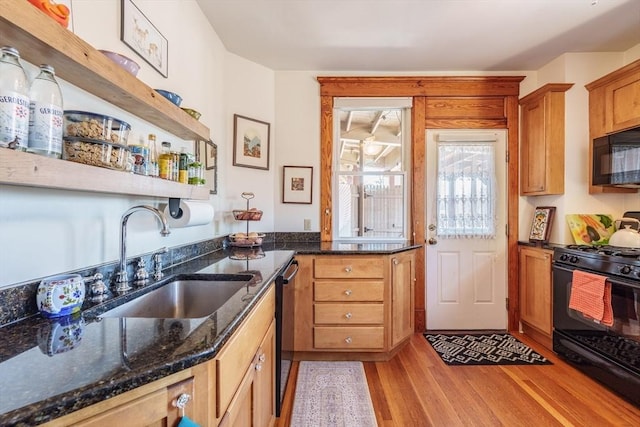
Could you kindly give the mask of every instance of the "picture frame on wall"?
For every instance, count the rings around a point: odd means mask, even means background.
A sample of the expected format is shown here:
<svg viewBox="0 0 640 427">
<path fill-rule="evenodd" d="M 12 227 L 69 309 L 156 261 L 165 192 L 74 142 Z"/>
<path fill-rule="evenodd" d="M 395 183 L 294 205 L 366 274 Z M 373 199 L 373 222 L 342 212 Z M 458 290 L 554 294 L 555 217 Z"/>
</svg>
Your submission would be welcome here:
<svg viewBox="0 0 640 427">
<path fill-rule="evenodd" d="M 235 114 L 234 115 L 233 154 L 233 165 L 235 166 L 267 170 L 269 169 L 270 123 Z"/>
<path fill-rule="evenodd" d="M 542 244 L 548 242 L 556 208 L 551 206 L 543 206 L 539 207 L 536 207 L 534 211 L 533 216 L 529 238 L 529 242 Z"/>
<path fill-rule="evenodd" d="M 309 166 L 283 166 L 283 203 L 308 204 L 312 204 L 313 171 L 313 167 Z"/>
<path fill-rule="evenodd" d="M 131 0 L 122 0 L 121 7 L 121 40 L 164 77 L 168 77 L 168 41 L 143 13 Z"/>
<path fill-rule="evenodd" d="M 216 144 L 211 141 L 196 141 L 197 147 L 196 151 L 197 155 L 196 160 L 204 166 L 204 172 L 205 184 L 209 189 L 209 194 L 217 194 L 217 190 L 218 152 L 218 148 Z"/>
</svg>

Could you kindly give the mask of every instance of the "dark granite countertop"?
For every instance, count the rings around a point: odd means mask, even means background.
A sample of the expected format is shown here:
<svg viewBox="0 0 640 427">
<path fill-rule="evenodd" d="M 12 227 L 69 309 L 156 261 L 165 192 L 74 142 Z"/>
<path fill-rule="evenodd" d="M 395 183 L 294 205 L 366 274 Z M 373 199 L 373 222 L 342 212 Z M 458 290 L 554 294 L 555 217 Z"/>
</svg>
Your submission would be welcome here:
<svg viewBox="0 0 640 427">
<path fill-rule="evenodd" d="M 81 315 L 59 319 L 46 319 L 38 315 L 0 328 L 0 376 L 2 383 L 0 394 L 0 425 L 14 425 L 23 426 L 40 424 L 214 358 L 218 352 L 267 290 L 280 271 L 294 254 L 391 254 L 420 247 L 421 245 L 380 243 L 361 244 L 333 242 L 282 242 L 263 244 L 261 248 L 248 250 L 231 248 L 215 251 L 165 270 L 165 279 L 176 274 L 193 273 L 233 274 L 250 272 L 260 278 L 239 291 L 211 316 L 198 319 L 159 319 L 127 318 L 125 322 L 119 318 L 96 318 L 93 313 L 100 313 L 148 291 L 137 290 L 82 311 Z M 122 336 L 126 337 L 126 348 L 123 352 Z"/>
</svg>

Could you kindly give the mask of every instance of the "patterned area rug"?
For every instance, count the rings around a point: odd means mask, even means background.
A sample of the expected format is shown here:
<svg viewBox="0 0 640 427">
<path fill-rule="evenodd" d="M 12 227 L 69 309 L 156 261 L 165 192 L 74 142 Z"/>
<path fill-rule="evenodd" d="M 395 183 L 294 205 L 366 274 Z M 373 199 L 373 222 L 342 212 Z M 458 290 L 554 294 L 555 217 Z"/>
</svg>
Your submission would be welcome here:
<svg viewBox="0 0 640 427">
<path fill-rule="evenodd" d="M 548 360 L 514 337 L 508 334 L 485 334 L 475 335 L 469 334 L 455 335 L 433 334 L 424 334 L 427 340 L 447 365 L 529 365 L 552 364 Z"/>
<path fill-rule="evenodd" d="M 300 361 L 290 427 L 376 427 L 377 424 L 362 362 L 338 362 Z"/>
</svg>

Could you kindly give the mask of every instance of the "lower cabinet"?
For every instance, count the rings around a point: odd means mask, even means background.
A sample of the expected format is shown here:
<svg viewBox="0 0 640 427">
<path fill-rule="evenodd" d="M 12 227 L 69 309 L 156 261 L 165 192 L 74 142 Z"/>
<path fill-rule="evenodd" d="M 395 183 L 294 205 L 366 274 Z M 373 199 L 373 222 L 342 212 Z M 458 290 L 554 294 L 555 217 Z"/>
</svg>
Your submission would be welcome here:
<svg viewBox="0 0 640 427">
<path fill-rule="evenodd" d="M 359 360 L 382 359 L 413 333 L 414 323 L 415 250 L 391 255 L 297 255 L 299 270 L 295 285 L 295 331 L 294 350 L 302 357 L 305 352 L 323 353 L 358 353 Z"/>
<path fill-rule="evenodd" d="M 122 424 L 125 419 L 128 427 L 162 426 L 177 426 L 183 413 L 175 404 L 181 396 L 189 396 L 184 409 L 184 414 L 194 420 L 204 421 L 207 409 L 203 406 L 197 406 L 193 398 L 206 390 L 203 366 L 180 372 L 112 398 L 49 422 L 45 426 L 55 426 L 110 427 Z"/>
<path fill-rule="evenodd" d="M 520 246 L 519 251 L 519 280 L 520 318 L 523 332 L 542 344 L 551 349 L 552 345 L 552 332 L 553 328 L 552 313 L 552 268 L 553 250 Z"/>
<path fill-rule="evenodd" d="M 268 427 L 275 425 L 275 288 L 273 284 L 270 289 L 231 337 L 214 359 L 171 375 L 99 403 L 56 419 L 44 425 L 51 427 L 65 426 L 100 427 L 111 427 L 125 424 L 129 427 L 145 427 L 154 426 L 173 427 L 177 426 L 183 413 L 176 405 L 178 398 L 189 396 L 183 414 L 201 426 Z"/>
<path fill-rule="evenodd" d="M 220 427 L 251 426 L 270 426 L 274 421 L 274 405 L 275 393 L 274 384 L 275 366 L 273 357 L 275 345 L 275 322 L 272 322 L 258 350 L 255 354 L 236 392 L 219 424 Z"/>
</svg>

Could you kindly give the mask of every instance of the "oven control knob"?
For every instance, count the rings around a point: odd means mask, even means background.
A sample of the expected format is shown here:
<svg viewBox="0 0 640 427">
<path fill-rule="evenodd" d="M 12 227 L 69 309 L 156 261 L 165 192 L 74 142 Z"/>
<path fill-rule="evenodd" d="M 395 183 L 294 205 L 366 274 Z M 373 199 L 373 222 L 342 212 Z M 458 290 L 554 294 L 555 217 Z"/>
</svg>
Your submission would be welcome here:
<svg viewBox="0 0 640 427">
<path fill-rule="evenodd" d="M 569 260 L 570 262 L 575 264 L 576 263 L 578 262 L 579 258 L 576 256 L 571 256 Z"/>
<path fill-rule="evenodd" d="M 569 257 L 567 254 L 563 254 L 560 256 L 560 260 L 562 261 L 566 261 Z"/>
<path fill-rule="evenodd" d="M 629 274 L 631 271 L 632 270 L 630 266 L 626 265 L 622 267 L 620 271 L 621 271 L 622 274 Z"/>
</svg>

